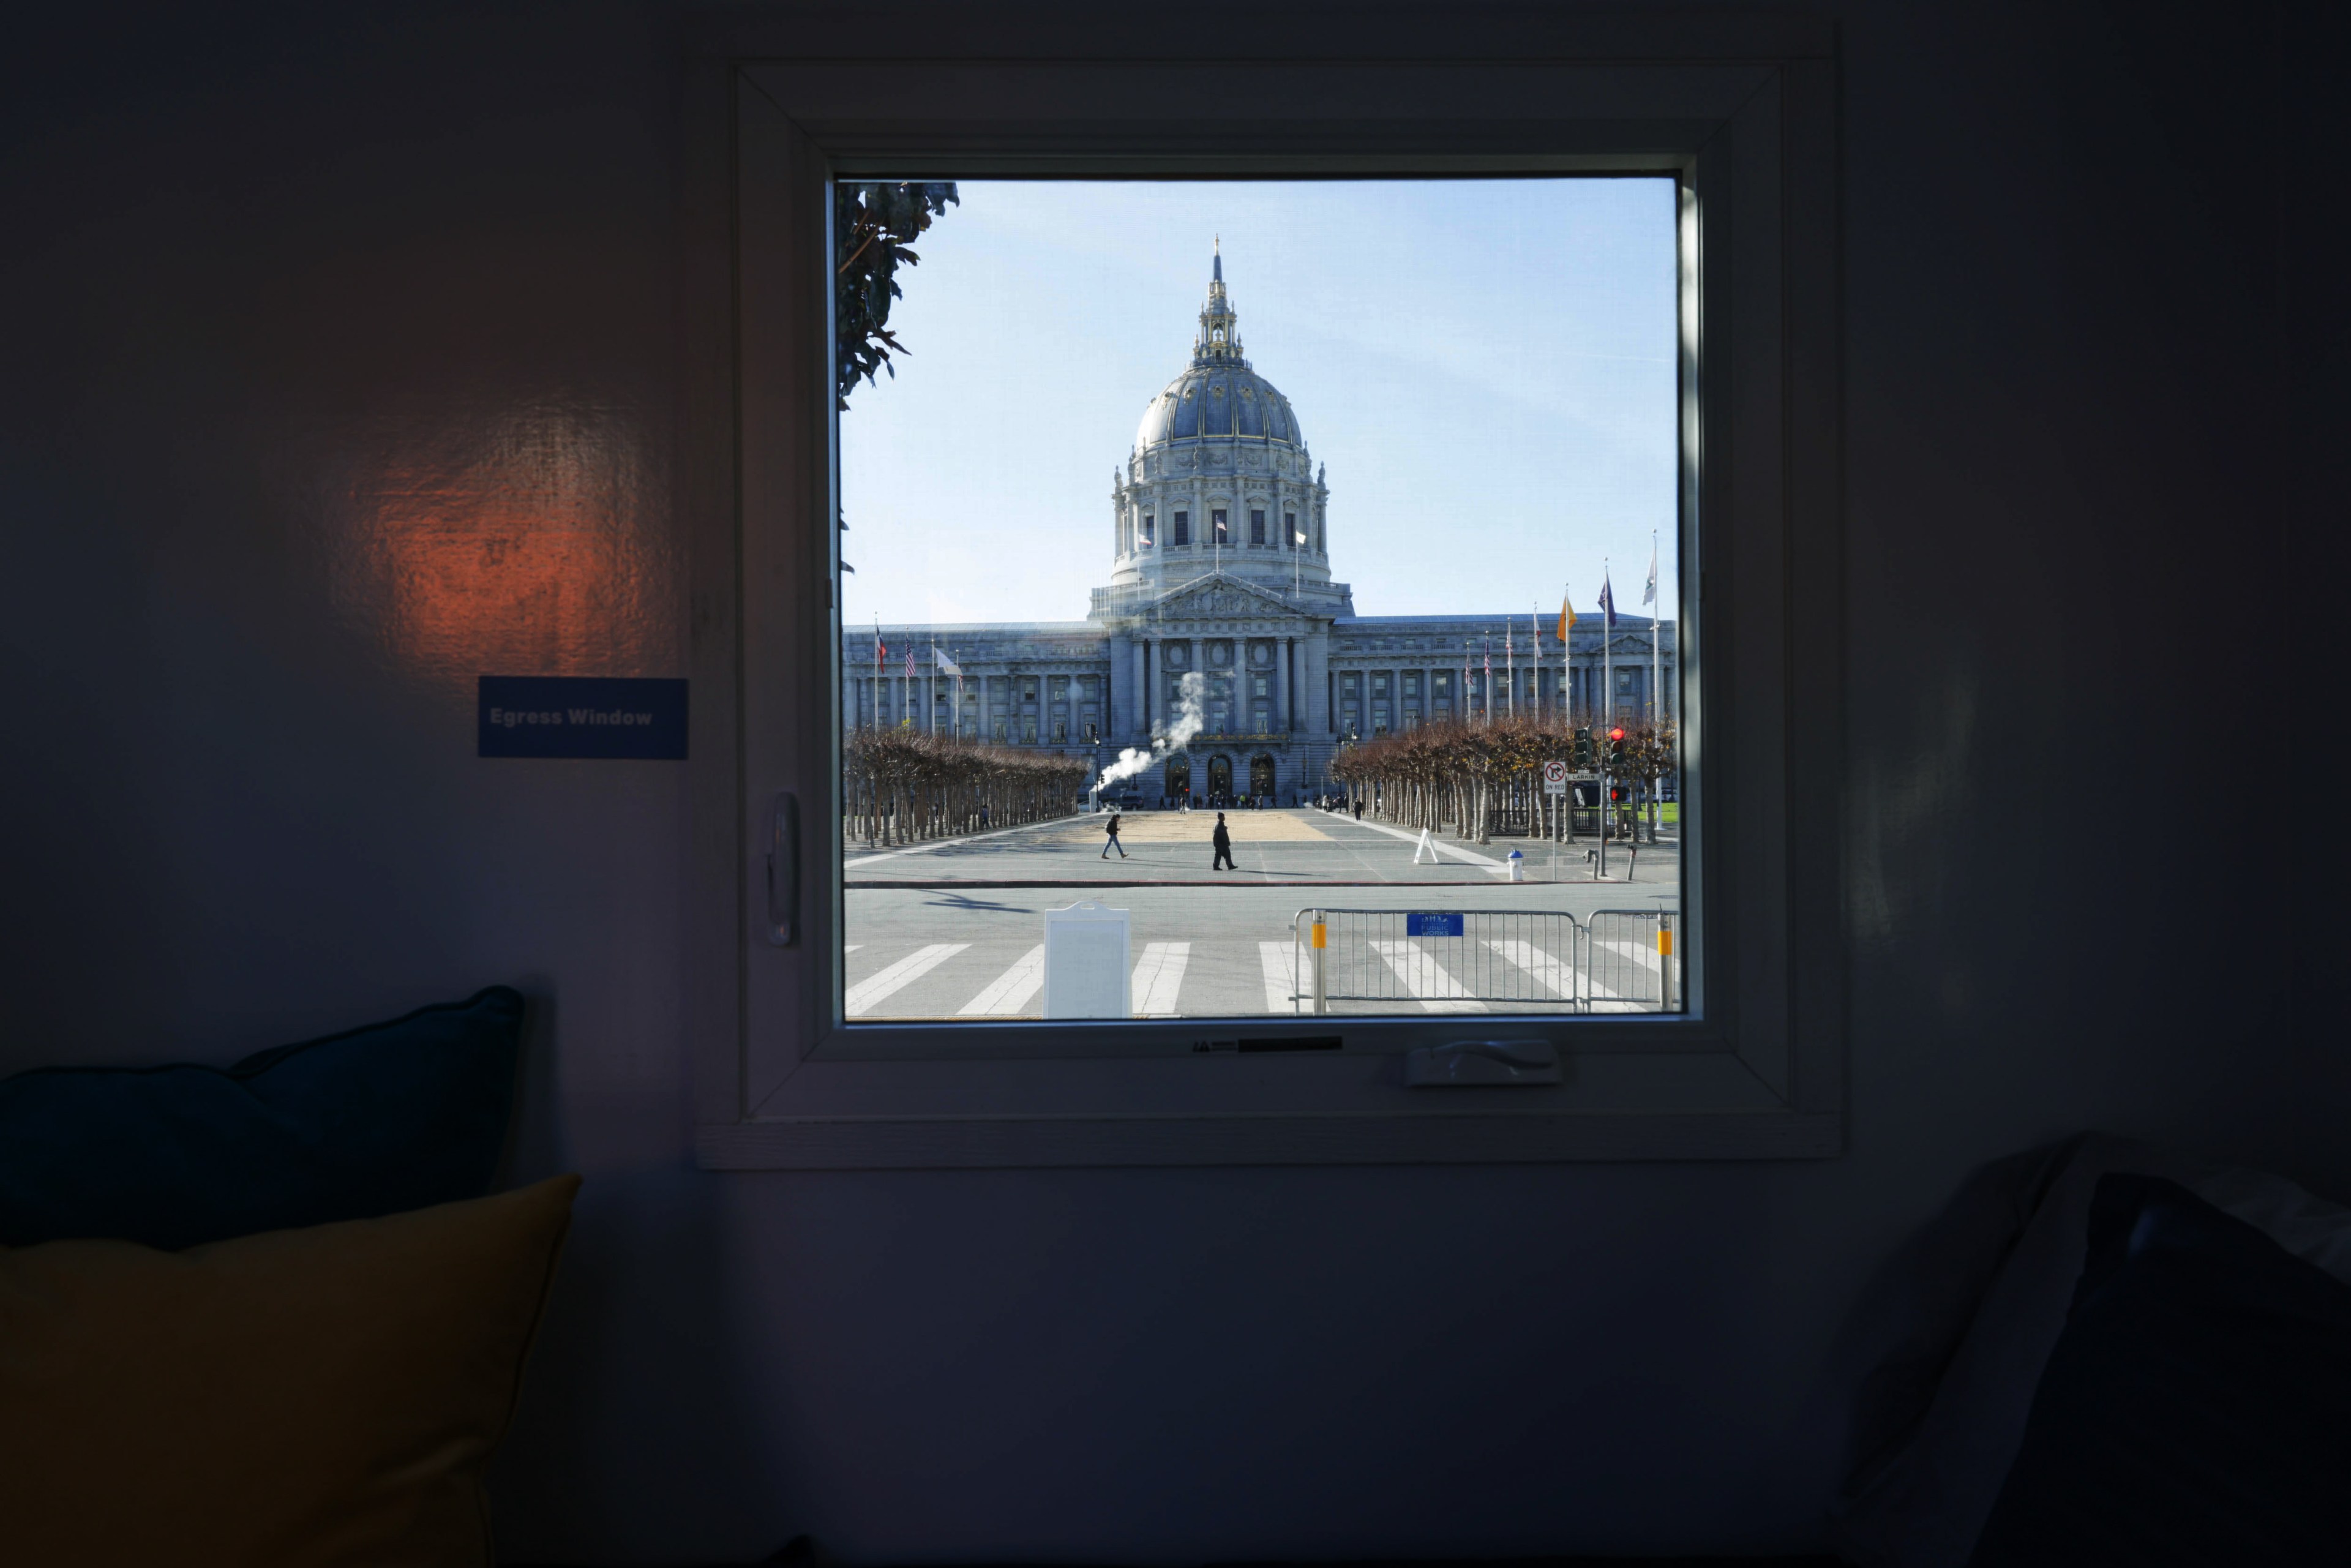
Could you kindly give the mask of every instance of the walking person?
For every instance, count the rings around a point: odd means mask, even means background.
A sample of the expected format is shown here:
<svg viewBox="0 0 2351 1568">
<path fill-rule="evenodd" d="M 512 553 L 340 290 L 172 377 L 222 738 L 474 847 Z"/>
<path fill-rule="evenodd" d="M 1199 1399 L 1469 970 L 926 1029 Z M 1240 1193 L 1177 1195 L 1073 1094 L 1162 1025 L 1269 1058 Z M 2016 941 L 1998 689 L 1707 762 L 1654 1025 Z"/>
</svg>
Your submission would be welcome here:
<svg viewBox="0 0 2351 1568">
<path fill-rule="evenodd" d="M 1215 855 L 1211 871 L 1221 869 L 1238 870 L 1233 859 L 1230 845 L 1231 841 L 1224 813 L 1219 811 L 1212 836 Z"/>
<path fill-rule="evenodd" d="M 1117 810 L 1113 810 L 1106 822 L 1106 841 L 1101 858 L 1106 860 L 1112 849 L 1115 848 L 1122 859 L 1128 858 L 1119 839 L 1121 818 Z"/>
<path fill-rule="evenodd" d="M 1362 799 L 1359 795 L 1354 800 L 1353 807 L 1353 820 L 1360 823 L 1362 820 L 1364 807 Z"/>
</svg>

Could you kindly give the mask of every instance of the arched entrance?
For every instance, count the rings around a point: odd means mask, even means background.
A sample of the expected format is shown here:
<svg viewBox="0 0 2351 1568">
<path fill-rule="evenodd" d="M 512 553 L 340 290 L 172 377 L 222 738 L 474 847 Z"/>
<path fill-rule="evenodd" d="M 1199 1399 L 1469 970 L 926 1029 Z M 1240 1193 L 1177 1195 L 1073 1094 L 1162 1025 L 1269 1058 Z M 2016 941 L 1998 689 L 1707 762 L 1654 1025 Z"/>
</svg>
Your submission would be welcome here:
<svg viewBox="0 0 2351 1568">
<path fill-rule="evenodd" d="M 1276 793 L 1276 772 L 1274 760 L 1270 754 L 1261 753 L 1251 758 L 1249 773 L 1251 796 L 1270 799 Z"/>
<path fill-rule="evenodd" d="M 1172 800 L 1180 800 L 1188 789 L 1190 782 L 1189 758 L 1179 756 L 1172 758 L 1165 765 L 1164 792 Z"/>
<path fill-rule="evenodd" d="M 1212 800 L 1220 802 L 1229 799 L 1232 794 L 1233 774 L 1231 758 L 1228 756 L 1218 755 L 1211 758 L 1208 766 L 1208 788 Z"/>
</svg>

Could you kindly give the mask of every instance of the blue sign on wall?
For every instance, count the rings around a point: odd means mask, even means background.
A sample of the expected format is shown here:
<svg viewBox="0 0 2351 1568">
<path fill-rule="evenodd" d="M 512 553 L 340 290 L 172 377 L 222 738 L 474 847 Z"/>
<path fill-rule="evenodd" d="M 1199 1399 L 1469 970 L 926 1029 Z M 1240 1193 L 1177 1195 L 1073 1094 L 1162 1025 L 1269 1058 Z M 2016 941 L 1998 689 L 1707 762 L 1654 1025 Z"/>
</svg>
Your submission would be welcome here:
<svg viewBox="0 0 2351 1568">
<path fill-rule="evenodd" d="M 687 683 L 684 679 L 583 677 L 505 677 L 483 675 L 478 682 L 478 757 L 490 758 L 684 759 L 687 755 Z"/>
<path fill-rule="evenodd" d="M 1408 937 L 1437 936 L 1460 937 L 1464 933 L 1464 915 L 1459 913 L 1413 913 L 1406 915 L 1406 934 Z"/>
</svg>

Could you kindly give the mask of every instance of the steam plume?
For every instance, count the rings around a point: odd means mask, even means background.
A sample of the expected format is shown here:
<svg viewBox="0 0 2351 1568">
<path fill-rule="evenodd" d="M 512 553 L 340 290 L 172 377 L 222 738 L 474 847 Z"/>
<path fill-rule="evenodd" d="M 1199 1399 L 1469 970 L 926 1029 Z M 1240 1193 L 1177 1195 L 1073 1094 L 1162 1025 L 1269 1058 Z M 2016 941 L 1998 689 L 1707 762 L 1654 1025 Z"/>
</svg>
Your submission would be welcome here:
<svg viewBox="0 0 2351 1568">
<path fill-rule="evenodd" d="M 1123 748 L 1118 759 L 1102 772 L 1096 787 L 1099 790 L 1137 775 L 1171 752 L 1185 750 L 1205 724 L 1202 698 L 1206 688 L 1205 676 L 1196 671 L 1185 674 L 1178 682 L 1177 712 L 1173 724 L 1155 740 L 1150 750 L 1133 747 Z"/>
</svg>

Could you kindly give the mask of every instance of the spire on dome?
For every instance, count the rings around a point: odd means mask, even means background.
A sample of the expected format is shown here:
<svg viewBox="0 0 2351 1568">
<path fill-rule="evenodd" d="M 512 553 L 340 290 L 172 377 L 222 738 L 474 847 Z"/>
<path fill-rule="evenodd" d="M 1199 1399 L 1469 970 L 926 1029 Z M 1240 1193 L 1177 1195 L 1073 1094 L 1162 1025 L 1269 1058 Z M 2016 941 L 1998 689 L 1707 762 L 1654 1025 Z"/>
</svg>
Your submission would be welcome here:
<svg viewBox="0 0 2351 1568">
<path fill-rule="evenodd" d="M 1200 316 L 1200 329 L 1195 350 L 1195 363 L 1243 362 L 1237 328 L 1237 314 L 1231 304 L 1222 275 L 1220 235 L 1212 240 L 1212 276 L 1207 298 Z"/>
</svg>

